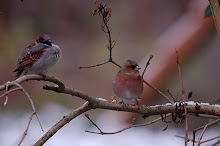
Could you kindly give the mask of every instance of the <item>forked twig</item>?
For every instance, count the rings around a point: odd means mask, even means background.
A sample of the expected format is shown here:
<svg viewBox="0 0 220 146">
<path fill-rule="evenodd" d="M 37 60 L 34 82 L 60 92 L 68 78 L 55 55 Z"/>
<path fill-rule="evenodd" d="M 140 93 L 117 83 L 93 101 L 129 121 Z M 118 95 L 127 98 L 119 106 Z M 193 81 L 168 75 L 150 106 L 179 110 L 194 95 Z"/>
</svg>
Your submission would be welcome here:
<svg viewBox="0 0 220 146">
<path fill-rule="evenodd" d="M 179 74 L 180 82 L 181 80 L 182 93 L 184 104 L 185 118 L 185 146 L 187 146 L 188 140 L 189 142 L 188 137 L 188 122 L 187 109 L 186 104 L 185 91 L 183 83 L 182 75 L 180 66 L 179 61 L 178 52 L 176 49 L 177 63 Z"/>
<path fill-rule="evenodd" d="M 15 82 L 6 83 L 9 85 L 6 85 L 6 93 L 4 94 L 9 94 L 10 91 L 12 92 L 18 90 L 19 90 L 23 91 L 28 98 L 31 104 L 31 106 L 33 110 L 33 112 L 30 117 L 29 120 L 27 127 L 23 135 L 21 140 L 20 141 L 18 145 L 20 145 L 23 141 L 25 137 L 27 134 L 27 132 L 29 128 L 29 126 L 31 122 L 33 115 L 36 115 L 38 121 L 42 131 L 44 131 L 42 126 L 38 115 L 36 111 L 36 109 L 34 105 L 33 100 L 32 101 L 31 97 L 23 87 L 19 84 Z M 7 91 L 7 87 L 10 86 L 15 86 L 18 88 L 13 89 L 9 91 Z"/>
<path fill-rule="evenodd" d="M 207 124 L 204 126 L 197 128 L 195 132 L 201 129 L 203 128 L 201 127 L 204 127 L 198 139 L 197 146 L 198 146 L 202 143 L 200 142 L 207 128 L 213 125 L 215 125 L 215 124 L 220 122 L 220 119 L 217 120 Z M 195 138 L 194 136 L 193 140 Z M 195 135 L 195 134 L 194 133 L 194 135 Z"/>
<path fill-rule="evenodd" d="M 95 123 L 91 120 L 88 114 L 85 114 L 85 118 L 86 116 L 88 120 L 101 132 L 99 134 L 103 134 L 101 135 L 105 134 Z M 94 133 L 96 132 L 92 132 L 87 130 L 84 132 Z M 97 134 L 99 133 L 95 133 Z"/>
<path fill-rule="evenodd" d="M 34 112 L 33 111 L 31 115 L 30 115 L 28 124 L 24 133 L 18 145 L 19 146 L 20 146 L 24 139 L 27 134 L 31 121 L 33 117 L 36 113 Z"/>
<path fill-rule="evenodd" d="M 22 90 L 28 98 L 31 104 L 33 111 L 35 114 L 37 118 L 42 131 L 44 131 L 42 127 L 41 123 L 39 119 L 39 117 L 36 111 L 36 109 L 34 105 L 33 101 L 31 97 L 27 92 L 20 84 L 16 83 L 14 83 L 18 88 L 22 89 Z"/>
<path fill-rule="evenodd" d="M 95 4 L 97 8 L 92 12 L 92 16 L 94 16 L 97 12 L 102 20 L 102 24 L 101 26 L 104 33 L 107 33 L 108 44 L 107 47 L 109 50 L 109 59 L 106 61 L 102 63 L 99 63 L 95 65 L 79 67 L 79 69 L 87 68 L 91 68 L 100 66 L 108 63 L 112 63 L 120 68 L 122 67 L 112 59 L 112 52 L 113 48 L 115 45 L 116 41 L 112 41 L 111 32 L 110 27 L 109 29 L 108 23 L 110 19 L 111 13 L 111 8 L 106 8 L 106 5 L 104 5 L 101 3 L 95 2 Z M 154 90 L 161 95 L 167 100 L 172 103 L 174 103 L 169 97 L 164 94 L 159 90 L 155 87 L 154 87 L 146 81 L 144 80 L 142 81 Z M 153 55 L 150 55 L 150 57 L 145 68 L 144 73 L 143 71 L 142 78 L 146 69 L 149 64 L 150 61 L 153 57 Z M 112 44 L 113 43 L 115 44 Z"/>
<path fill-rule="evenodd" d="M 110 27 L 109 29 L 108 23 L 111 17 L 111 7 L 107 8 L 106 9 L 106 5 L 104 5 L 101 3 L 95 2 L 96 8 L 92 13 L 92 16 L 94 16 L 97 12 L 98 14 L 102 20 L 101 28 L 103 32 L 107 34 L 108 43 L 107 48 L 109 51 L 109 59 L 106 61 L 102 63 L 99 63 L 95 65 L 87 66 L 82 66 L 78 68 L 80 69 L 87 68 L 91 68 L 103 65 L 108 63 L 112 63 L 119 67 L 121 67 L 120 65 L 113 61 L 112 56 L 112 50 L 114 47 L 117 41 L 118 40 L 114 41 L 114 39 L 112 42 L 111 32 Z"/>
<path fill-rule="evenodd" d="M 100 132 L 95 132 L 86 130 L 85 132 L 96 134 L 107 135 L 120 133 L 128 129 L 135 127 L 141 127 L 146 126 L 152 124 L 161 120 L 163 121 L 162 117 L 160 117 L 156 119 L 146 123 L 138 124 L 133 123 L 130 125 L 125 127 L 120 130 L 113 132 L 104 132 L 97 126 L 98 125 L 94 123 L 87 114 L 85 115 L 89 120 L 99 131 Z M 167 114 L 166 117 L 172 116 L 171 115 L 171 114 Z M 167 126 L 166 127 L 163 131 L 164 131 L 166 130 Z"/>
<path fill-rule="evenodd" d="M 21 90 L 21 91 L 23 90 L 19 88 L 16 88 L 12 89 L 10 91 L 10 89 L 6 92 L 1 95 L 0 98 L 0 99 L 9 94 L 15 91 Z"/>
</svg>

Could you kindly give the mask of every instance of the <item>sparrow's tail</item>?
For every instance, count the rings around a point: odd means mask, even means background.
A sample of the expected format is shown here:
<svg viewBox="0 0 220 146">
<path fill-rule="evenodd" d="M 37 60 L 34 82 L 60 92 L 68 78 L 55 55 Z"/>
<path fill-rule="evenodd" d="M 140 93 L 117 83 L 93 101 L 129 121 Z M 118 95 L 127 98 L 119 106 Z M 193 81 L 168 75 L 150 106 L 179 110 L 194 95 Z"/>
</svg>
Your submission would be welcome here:
<svg viewBox="0 0 220 146">
<path fill-rule="evenodd" d="M 15 76 L 16 79 L 19 78 L 23 71 L 23 69 L 19 67 L 20 68 L 16 68 L 13 72 L 17 72 Z"/>
</svg>

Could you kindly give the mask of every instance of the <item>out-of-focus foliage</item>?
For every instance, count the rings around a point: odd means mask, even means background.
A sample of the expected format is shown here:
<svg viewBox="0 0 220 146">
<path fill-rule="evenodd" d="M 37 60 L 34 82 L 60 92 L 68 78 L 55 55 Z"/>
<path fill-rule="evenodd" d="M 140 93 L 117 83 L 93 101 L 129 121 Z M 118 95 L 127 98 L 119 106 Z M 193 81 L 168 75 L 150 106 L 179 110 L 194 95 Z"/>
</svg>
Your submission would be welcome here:
<svg viewBox="0 0 220 146">
<path fill-rule="evenodd" d="M 211 10 L 210 5 L 208 5 L 204 13 L 204 17 L 208 17 L 212 15 L 212 14 Z"/>
<path fill-rule="evenodd" d="M 212 14 L 212 13 L 210 5 L 208 5 L 205 10 L 204 15 L 205 18 L 213 15 Z M 220 0 L 217 1 L 220 3 Z"/>
</svg>

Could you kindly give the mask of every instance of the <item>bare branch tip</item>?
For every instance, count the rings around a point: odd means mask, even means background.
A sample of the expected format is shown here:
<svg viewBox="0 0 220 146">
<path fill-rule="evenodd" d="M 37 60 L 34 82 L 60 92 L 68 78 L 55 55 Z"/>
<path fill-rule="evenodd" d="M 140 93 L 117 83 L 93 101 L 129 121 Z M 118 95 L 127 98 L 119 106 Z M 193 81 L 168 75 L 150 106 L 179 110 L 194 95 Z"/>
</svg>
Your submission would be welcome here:
<svg viewBox="0 0 220 146">
<path fill-rule="evenodd" d="M 89 118 L 89 115 L 88 114 L 84 114 L 85 117 Z"/>
</svg>

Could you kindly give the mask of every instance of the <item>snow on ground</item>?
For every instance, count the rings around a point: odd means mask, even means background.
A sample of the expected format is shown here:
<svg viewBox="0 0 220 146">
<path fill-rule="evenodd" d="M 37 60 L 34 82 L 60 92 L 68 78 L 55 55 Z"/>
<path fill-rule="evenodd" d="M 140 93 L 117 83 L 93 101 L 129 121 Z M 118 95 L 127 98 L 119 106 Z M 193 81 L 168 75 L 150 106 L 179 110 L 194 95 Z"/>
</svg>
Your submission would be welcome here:
<svg viewBox="0 0 220 146">
<path fill-rule="evenodd" d="M 68 146 L 76 145 L 79 146 L 132 146 L 136 145 L 141 146 L 162 146 L 167 145 L 171 146 L 184 145 L 184 140 L 179 138 L 175 137 L 175 135 L 184 135 L 184 129 L 176 129 L 170 125 L 166 131 L 158 130 L 156 131 L 151 128 L 145 127 L 134 128 L 130 129 L 118 134 L 110 135 L 101 135 L 86 133 L 85 130 L 98 131 L 88 120 L 83 114 L 66 125 L 59 131 L 48 141 L 46 142 L 45 146 L 61 146 L 59 145 Z M 28 122 L 31 111 L 12 113 L 3 111 L 5 112 L 1 112 L 0 125 L 0 146 L 13 146 L 18 144 L 22 136 Z M 53 103 L 49 103 L 42 108 L 38 113 L 42 124 L 45 131 L 44 133 L 41 131 L 38 123 L 36 117 L 33 118 L 28 134 L 22 144 L 22 146 L 28 146 L 32 145 L 48 130 L 65 115 L 71 112 L 72 110 L 59 105 Z M 111 132 L 116 131 L 124 127 L 117 118 L 118 118 L 117 112 L 113 111 L 106 111 L 100 115 L 98 119 L 94 119 L 94 117 L 90 116 L 103 131 L 107 132 Z M 205 139 L 220 135 L 219 134 L 218 130 L 210 129 L 205 133 Z M 203 146 L 210 145 L 210 143 L 208 143 Z"/>
</svg>

